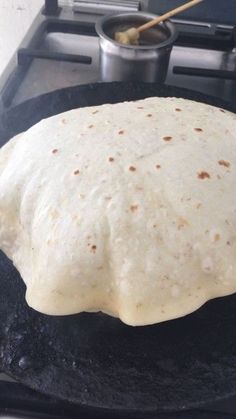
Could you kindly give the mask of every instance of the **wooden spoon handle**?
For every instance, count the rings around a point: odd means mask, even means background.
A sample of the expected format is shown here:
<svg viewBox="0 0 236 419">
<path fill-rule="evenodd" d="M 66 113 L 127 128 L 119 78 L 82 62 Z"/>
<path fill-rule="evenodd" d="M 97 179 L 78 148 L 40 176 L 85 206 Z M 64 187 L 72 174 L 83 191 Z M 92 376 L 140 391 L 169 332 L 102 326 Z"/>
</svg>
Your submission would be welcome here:
<svg viewBox="0 0 236 419">
<path fill-rule="evenodd" d="M 186 3 L 168 12 L 163 15 L 156 18 L 148 22 L 137 28 L 137 30 L 139 33 L 151 28 L 159 23 L 164 21 L 177 14 L 190 8 L 203 1 L 204 0 L 193 0 Z"/>
</svg>

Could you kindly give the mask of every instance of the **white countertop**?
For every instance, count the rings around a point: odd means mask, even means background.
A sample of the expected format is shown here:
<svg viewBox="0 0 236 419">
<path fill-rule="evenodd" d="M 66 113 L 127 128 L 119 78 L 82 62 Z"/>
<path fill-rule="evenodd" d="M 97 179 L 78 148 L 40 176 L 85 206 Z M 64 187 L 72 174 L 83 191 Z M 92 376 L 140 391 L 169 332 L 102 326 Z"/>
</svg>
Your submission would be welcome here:
<svg viewBox="0 0 236 419">
<path fill-rule="evenodd" d="M 43 0 L 0 0 L 0 76 L 15 51 L 18 47 L 26 32 L 40 8 L 44 2 Z"/>
</svg>

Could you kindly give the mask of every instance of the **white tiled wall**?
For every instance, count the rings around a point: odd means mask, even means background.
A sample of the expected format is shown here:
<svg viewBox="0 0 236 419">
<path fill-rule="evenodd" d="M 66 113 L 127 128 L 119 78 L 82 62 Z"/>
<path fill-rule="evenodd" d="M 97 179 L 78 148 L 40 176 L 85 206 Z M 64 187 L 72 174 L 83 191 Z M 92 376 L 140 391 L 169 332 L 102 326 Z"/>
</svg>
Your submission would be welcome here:
<svg viewBox="0 0 236 419">
<path fill-rule="evenodd" d="M 33 20 L 43 3 L 43 0 L 0 0 L 0 76 L 4 69 L 14 52 L 17 48 L 22 39 Z"/>
</svg>

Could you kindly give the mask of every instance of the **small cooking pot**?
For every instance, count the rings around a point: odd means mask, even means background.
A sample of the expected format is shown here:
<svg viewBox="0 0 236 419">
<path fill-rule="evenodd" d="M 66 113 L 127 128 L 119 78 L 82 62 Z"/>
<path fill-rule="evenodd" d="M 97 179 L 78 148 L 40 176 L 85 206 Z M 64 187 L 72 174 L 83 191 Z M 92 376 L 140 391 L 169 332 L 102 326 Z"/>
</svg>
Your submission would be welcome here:
<svg viewBox="0 0 236 419">
<path fill-rule="evenodd" d="M 139 41 L 139 45 L 125 45 L 117 42 L 113 39 L 116 31 L 124 31 L 131 27 L 137 27 L 158 16 L 147 13 L 137 12 L 135 13 L 124 13 L 106 16 L 98 20 L 96 24 L 96 30 L 100 38 L 100 45 L 101 77 L 103 81 L 119 81 L 136 80 L 148 82 L 164 82 L 166 77 L 171 50 L 177 36 L 177 31 L 173 23 L 166 21 L 142 33 Z"/>
</svg>

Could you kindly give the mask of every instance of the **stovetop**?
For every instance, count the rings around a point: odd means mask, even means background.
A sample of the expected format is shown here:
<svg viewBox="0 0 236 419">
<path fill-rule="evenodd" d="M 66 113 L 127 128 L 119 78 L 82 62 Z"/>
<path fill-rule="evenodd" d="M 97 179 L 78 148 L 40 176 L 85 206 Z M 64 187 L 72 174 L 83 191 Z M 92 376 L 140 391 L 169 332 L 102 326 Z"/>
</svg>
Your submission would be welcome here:
<svg viewBox="0 0 236 419">
<path fill-rule="evenodd" d="M 66 6 L 59 9 L 59 13 L 50 16 L 40 13 L 19 48 L 0 80 L 0 111 L 20 103 L 32 97 L 61 88 L 81 84 L 101 81 L 99 62 L 99 42 L 95 29 L 95 22 L 101 16 L 89 13 L 75 13 L 71 7 Z M 194 20 L 173 19 L 179 31 L 179 36 L 172 51 L 166 83 L 172 85 L 188 88 L 219 97 L 229 101 L 234 101 L 236 96 L 236 56 L 235 52 L 236 40 L 236 29 L 231 25 L 227 24 L 202 22 Z M 216 71 L 216 77 L 206 77 L 206 69 Z M 189 75 L 191 71 L 194 74 L 201 71 L 203 75 Z"/>
<path fill-rule="evenodd" d="M 74 1 L 74 8 L 70 6 L 57 7 L 57 2 L 53 0 L 45 1 L 46 8 L 40 12 L 0 80 L 0 112 L 31 98 L 51 91 L 65 87 L 101 81 L 99 62 L 99 43 L 95 28 L 95 22 L 104 11 L 100 9 L 98 14 L 86 11 L 86 2 Z M 182 19 L 173 19 L 179 31 L 179 36 L 172 52 L 166 82 L 171 85 L 192 89 L 203 93 L 213 95 L 232 102 L 236 102 L 236 32 L 233 24 L 218 21 L 180 18 Z M 110 417 L 104 412 L 87 411 L 42 396 L 16 383 L 4 374 L 0 374 L 0 418 L 66 418 L 75 417 L 91 419 Z M 188 412 L 172 413 L 165 413 L 151 417 L 161 418 L 186 419 L 194 418 L 213 419 L 236 418 L 236 397 L 224 402 L 219 402 L 200 410 Z M 138 2 L 125 2 L 135 8 Z M 128 417 L 124 415 L 116 416 L 114 412 L 111 417 Z M 162 9 L 164 1 L 159 1 Z M 82 14 L 81 5 L 85 8 Z M 121 1 L 115 4 L 122 5 Z M 133 417 L 130 413 L 129 419 Z"/>
</svg>

